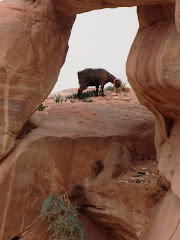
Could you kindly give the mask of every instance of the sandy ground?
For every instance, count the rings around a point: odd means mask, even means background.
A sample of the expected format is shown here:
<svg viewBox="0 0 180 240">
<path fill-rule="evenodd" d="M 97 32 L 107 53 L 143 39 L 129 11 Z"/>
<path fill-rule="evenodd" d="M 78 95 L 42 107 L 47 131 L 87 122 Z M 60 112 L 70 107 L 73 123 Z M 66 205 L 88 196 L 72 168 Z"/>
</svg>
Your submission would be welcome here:
<svg viewBox="0 0 180 240">
<path fill-rule="evenodd" d="M 123 108 L 128 109 L 130 110 L 134 108 L 141 109 L 148 111 L 145 107 L 140 104 L 135 94 L 132 89 L 128 88 L 126 88 L 126 92 L 122 91 L 118 93 L 116 93 L 113 91 L 105 91 L 105 95 L 103 98 L 100 94 L 98 97 L 91 97 L 92 100 L 94 101 L 88 104 L 103 104 L 110 107 L 117 108 Z M 70 89 L 64 90 L 54 93 L 52 93 L 45 102 L 47 105 L 55 102 L 49 97 L 52 96 L 57 96 L 60 94 L 63 98 L 63 103 L 65 103 L 65 104 L 70 102 L 70 100 L 67 100 L 67 102 L 64 102 L 66 98 L 68 96 L 78 92 L 78 88 L 74 88 Z M 83 102 L 83 100 L 81 100 L 75 99 L 75 103 L 77 104 L 81 102 Z M 93 88 L 89 88 L 85 91 L 89 91 L 94 89 Z"/>
</svg>

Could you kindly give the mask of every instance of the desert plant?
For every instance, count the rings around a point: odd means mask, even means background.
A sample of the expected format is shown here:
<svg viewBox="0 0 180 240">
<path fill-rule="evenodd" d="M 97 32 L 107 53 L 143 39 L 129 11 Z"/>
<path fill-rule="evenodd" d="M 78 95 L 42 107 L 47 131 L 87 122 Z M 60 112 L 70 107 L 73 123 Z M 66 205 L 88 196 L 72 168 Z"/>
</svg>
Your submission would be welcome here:
<svg viewBox="0 0 180 240">
<path fill-rule="evenodd" d="M 42 111 L 48 106 L 46 105 L 42 103 L 41 103 L 39 107 L 37 109 L 38 111 Z"/>
<path fill-rule="evenodd" d="M 87 234 L 83 228 L 82 229 L 82 225 L 79 220 L 78 217 L 77 207 L 73 207 L 70 202 L 69 200 L 65 202 L 61 196 L 59 195 L 54 195 L 45 200 L 42 207 L 40 215 L 40 218 L 44 221 L 46 220 L 48 224 L 49 238 L 49 240 L 87 240 L 88 238 Z"/>
<path fill-rule="evenodd" d="M 120 91 L 126 91 L 126 83 L 122 83 L 120 87 Z M 110 85 L 112 86 L 108 86 L 105 90 L 106 91 L 114 91 L 114 85 Z"/>
<path fill-rule="evenodd" d="M 63 101 L 63 96 L 62 98 L 60 94 L 58 95 L 54 94 L 56 95 L 50 97 L 57 103 L 62 103 Z"/>
<path fill-rule="evenodd" d="M 78 97 L 77 93 L 74 93 L 66 97 L 66 99 L 77 99 Z"/>
<path fill-rule="evenodd" d="M 89 91 L 83 92 L 81 95 L 82 99 L 91 97 L 95 96 L 95 90 L 91 90 Z M 66 97 L 66 99 L 78 99 L 78 94 L 76 93 L 74 93 Z"/>
<path fill-rule="evenodd" d="M 105 91 L 114 91 L 114 85 L 112 85 L 107 87 L 106 86 Z"/>
<path fill-rule="evenodd" d="M 75 99 L 70 99 L 71 104 L 72 103 L 75 103 L 76 102 Z"/>
<path fill-rule="evenodd" d="M 84 92 L 81 94 L 82 98 L 89 98 L 95 96 L 95 90 L 92 90 Z"/>
</svg>

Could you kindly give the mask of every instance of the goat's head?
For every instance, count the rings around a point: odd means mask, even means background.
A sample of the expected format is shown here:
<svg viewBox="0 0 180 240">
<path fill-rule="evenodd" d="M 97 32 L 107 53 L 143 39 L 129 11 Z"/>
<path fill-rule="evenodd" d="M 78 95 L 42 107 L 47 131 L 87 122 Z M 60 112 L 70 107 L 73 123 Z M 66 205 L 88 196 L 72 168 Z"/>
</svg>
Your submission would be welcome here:
<svg viewBox="0 0 180 240">
<path fill-rule="evenodd" d="M 115 88 L 117 88 L 121 87 L 122 81 L 119 79 L 114 79 L 114 84 Z"/>
</svg>

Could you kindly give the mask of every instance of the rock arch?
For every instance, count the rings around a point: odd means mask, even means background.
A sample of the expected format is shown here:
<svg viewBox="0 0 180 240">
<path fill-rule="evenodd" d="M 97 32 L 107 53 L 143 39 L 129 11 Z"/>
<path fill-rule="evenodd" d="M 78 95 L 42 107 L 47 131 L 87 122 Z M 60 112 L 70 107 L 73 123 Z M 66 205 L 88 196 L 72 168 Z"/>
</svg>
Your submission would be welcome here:
<svg viewBox="0 0 180 240">
<path fill-rule="evenodd" d="M 64 62 L 68 47 L 68 40 L 75 17 L 76 13 L 88 11 L 95 9 L 101 9 L 107 7 L 115 7 L 140 5 L 138 12 L 140 23 L 140 29 L 138 33 L 134 44 L 136 51 L 132 48 L 127 65 L 127 74 L 133 87 L 137 90 L 137 84 L 143 87 L 146 83 L 146 92 L 148 92 L 148 85 L 151 90 L 150 81 L 145 80 L 143 69 L 138 66 L 138 80 L 135 79 L 136 74 L 130 60 L 134 61 L 135 55 L 140 67 L 141 59 L 145 59 L 149 52 L 143 49 L 149 47 L 152 43 L 142 36 L 150 34 L 150 26 L 159 22 L 158 26 L 166 32 L 167 24 L 159 25 L 161 20 L 171 18 L 172 24 L 169 23 L 169 36 L 172 35 L 170 31 L 174 31 L 174 36 L 178 44 L 178 33 L 176 36 L 176 28 L 173 21 L 174 13 L 174 4 L 166 4 L 151 6 L 147 6 L 147 4 L 156 4 L 156 0 L 140 1 L 130 0 L 125 2 L 120 0 L 118 1 L 111 0 L 101 1 L 69 1 L 61 2 L 56 0 L 32 1 L 17 0 L 14 2 L 6 0 L 0 3 L 1 19 L 0 32 L 1 42 L 0 47 L 1 57 L 0 55 L 1 94 L 0 125 L 2 126 L 0 130 L 0 158 L 3 158 L 12 149 L 15 144 L 16 137 L 31 114 L 36 110 L 39 105 L 48 95 L 56 82 L 59 71 Z M 158 122 L 162 127 L 162 138 L 166 139 L 168 124 L 172 118 L 179 118 L 176 113 L 177 107 L 168 106 L 172 98 L 169 96 L 165 103 L 168 107 L 161 108 L 161 112 L 165 114 L 155 113 L 162 119 Z M 172 61 L 175 69 L 170 74 L 176 79 L 170 82 L 167 78 L 165 83 L 169 89 L 173 87 L 170 95 L 173 95 L 173 102 L 179 100 L 175 93 L 178 87 L 177 72 L 174 60 L 172 52 Z M 164 63 L 160 63 L 164 74 L 160 79 L 169 74 L 171 66 L 166 66 L 166 55 L 169 54 L 168 50 L 164 50 Z M 162 32 L 157 47 L 162 46 L 161 42 L 165 43 L 165 38 L 168 39 Z M 156 58 L 156 49 L 154 46 L 150 59 Z M 173 1 L 162 0 L 157 3 L 173 2 Z M 141 30 L 143 28 L 149 29 L 148 34 Z M 151 77 L 155 74 L 157 68 L 153 69 Z M 175 55 L 174 49 L 178 48 L 177 43 L 175 47 L 171 47 Z M 144 61 L 144 66 L 150 66 L 150 61 L 146 64 Z M 138 41 L 143 41 L 144 45 L 140 45 Z M 159 48 L 159 56 L 161 56 L 161 51 Z M 147 99 L 147 93 L 143 99 Z M 172 46 L 170 39 L 169 46 Z M 157 13 L 153 16 L 154 11 Z M 151 110 L 155 111 L 152 106 Z M 174 26 L 174 30 L 170 29 Z M 160 84 L 164 84 L 162 80 Z M 156 89 L 159 87 L 154 85 Z M 172 111 L 168 110 L 172 107 Z M 175 14 L 178 15 L 178 10 Z M 145 16 L 148 12 L 148 17 Z M 163 93 L 166 94 L 166 89 Z"/>
<path fill-rule="evenodd" d="M 138 6 L 138 14 L 140 25 L 138 32 L 128 57 L 127 66 L 127 76 L 141 103 L 150 109 L 156 117 L 156 133 L 155 140 L 159 163 L 159 167 L 161 172 L 168 182 L 170 182 L 172 191 L 169 192 L 167 202 L 169 201 L 174 211 L 180 211 L 180 192 L 179 183 L 180 129 L 180 74 L 179 70 L 180 62 L 180 36 L 179 32 L 180 20 L 180 5 L 179 0 L 174 1 L 172 0 L 129 0 L 125 1 L 119 0 L 68 0 L 64 1 L 54 0 L 38 0 L 34 1 L 28 0 L 7 0 L 0 3 L 0 121 L 0 158 L 3 158 L 11 151 L 15 144 L 16 138 L 26 121 L 39 105 L 48 95 L 56 82 L 60 69 L 64 62 L 68 47 L 68 41 L 72 26 L 77 13 L 108 7 Z M 154 227 L 152 233 L 147 233 L 144 239 L 165 240 L 164 235 L 156 232 L 156 227 Z M 168 212 L 165 203 L 161 206 L 164 211 L 166 221 L 161 227 L 166 229 L 166 223 L 171 221 L 172 217 Z M 173 223 L 174 229 L 178 230 L 178 217 L 177 221 Z M 176 237 L 172 228 L 168 235 L 171 237 Z M 154 222 L 159 221 L 155 216 Z"/>
</svg>

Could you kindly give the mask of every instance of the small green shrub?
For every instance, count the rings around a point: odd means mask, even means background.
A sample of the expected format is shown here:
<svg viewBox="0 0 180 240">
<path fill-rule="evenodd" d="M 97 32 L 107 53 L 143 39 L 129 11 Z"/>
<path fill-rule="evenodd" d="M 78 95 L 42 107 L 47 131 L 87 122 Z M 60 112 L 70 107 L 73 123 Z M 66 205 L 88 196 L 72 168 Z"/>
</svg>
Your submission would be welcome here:
<svg viewBox="0 0 180 240">
<path fill-rule="evenodd" d="M 107 87 L 106 86 L 105 91 L 114 91 L 114 85 L 112 85 Z"/>
<path fill-rule="evenodd" d="M 96 96 L 95 95 L 95 90 L 89 90 L 91 91 L 84 92 L 81 94 L 82 98 L 88 98 Z"/>
<path fill-rule="evenodd" d="M 54 94 L 56 95 L 50 97 L 57 103 L 62 103 L 63 101 L 63 96 L 62 98 L 60 94 L 58 95 Z"/>
<path fill-rule="evenodd" d="M 70 203 L 69 201 L 65 202 L 63 201 L 62 197 L 58 195 L 54 195 L 45 200 L 42 207 L 40 215 L 40 218 L 44 221 L 46 220 L 48 224 L 49 238 L 50 236 L 49 240 L 87 240 L 88 238 L 87 234 L 83 228 L 82 229 L 82 225 L 79 220 L 78 217 L 77 207 L 73 207 Z"/>
<path fill-rule="evenodd" d="M 126 83 L 122 83 L 120 87 L 120 91 L 126 91 Z M 114 91 L 114 85 L 110 85 L 112 86 L 108 86 L 106 89 L 105 87 L 105 91 Z"/>
<path fill-rule="evenodd" d="M 66 99 L 78 99 L 78 94 L 76 93 L 74 93 L 66 97 Z"/>
<path fill-rule="evenodd" d="M 71 104 L 72 103 L 75 103 L 76 102 L 75 99 L 70 99 Z"/>
<path fill-rule="evenodd" d="M 95 96 L 95 90 L 89 90 L 91 91 L 82 92 L 81 95 L 82 99 L 87 98 L 85 99 Z M 76 93 L 73 94 L 68 96 L 67 95 L 66 99 L 78 99 L 78 94 Z"/>
<path fill-rule="evenodd" d="M 42 102 L 39 107 L 36 109 L 39 111 L 43 111 L 47 106 L 48 105 L 44 105 Z"/>
</svg>

